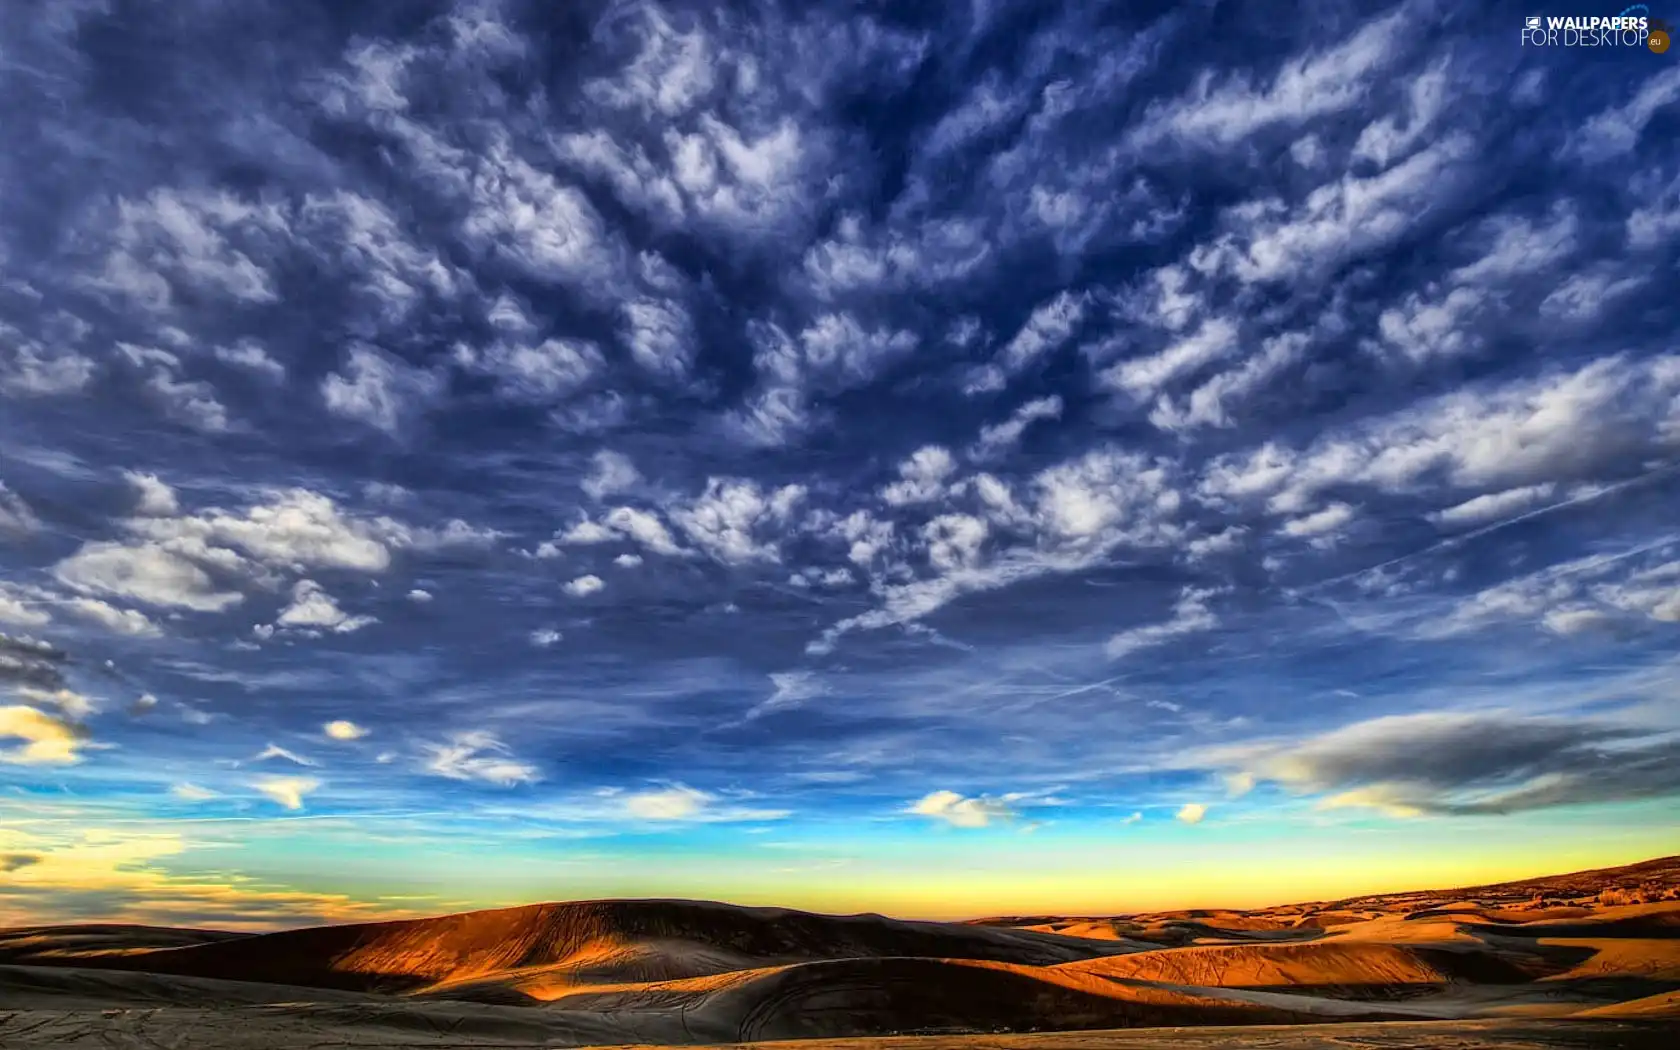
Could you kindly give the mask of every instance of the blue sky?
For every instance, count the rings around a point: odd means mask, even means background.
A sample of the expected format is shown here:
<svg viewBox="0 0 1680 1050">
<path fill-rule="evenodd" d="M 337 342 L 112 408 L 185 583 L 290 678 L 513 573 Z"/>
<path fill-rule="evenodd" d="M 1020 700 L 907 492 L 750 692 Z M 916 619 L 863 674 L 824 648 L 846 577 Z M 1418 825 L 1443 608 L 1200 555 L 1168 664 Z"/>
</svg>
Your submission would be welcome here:
<svg viewBox="0 0 1680 1050">
<path fill-rule="evenodd" d="M 814 4 L 179 2 L 165 13 L 111 0 L 75 0 L 0 12 L 0 539 L 0 916 L 284 924 L 569 896 L 676 895 L 924 914 L 1270 900 L 1635 859 L 1679 846 L 1680 641 L 1680 304 L 1680 63 L 1639 47 L 1523 48 L 1517 6 L 1311 4 L 1288 20 L 1264 5 Z"/>
</svg>

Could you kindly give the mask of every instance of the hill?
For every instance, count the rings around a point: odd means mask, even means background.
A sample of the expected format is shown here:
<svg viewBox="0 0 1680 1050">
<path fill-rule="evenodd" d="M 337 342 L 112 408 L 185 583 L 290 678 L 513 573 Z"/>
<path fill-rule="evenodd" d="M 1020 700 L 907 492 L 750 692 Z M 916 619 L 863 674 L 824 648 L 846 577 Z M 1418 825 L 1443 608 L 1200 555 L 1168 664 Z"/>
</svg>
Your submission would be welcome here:
<svg viewBox="0 0 1680 1050">
<path fill-rule="evenodd" d="M 1428 1021 L 1462 1026 L 1521 1015 L 1565 1042 L 1587 1032 L 1632 1035 L 1680 1021 L 1680 858 L 1480 887 L 1379 895 L 1245 911 L 1203 909 L 1108 917 L 1025 916 L 956 924 L 670 900 L 585 901 L 258 934 L 91 925 L 0 930 L 0 1043 L 7 1046 L 154 1045 L 167 1022 L 172 1046 L 560 1046 L 705 1043 L 979 1033 L 1266 1025 L 1309 1047 L 1318 1028 Z M 236 1023 L 188 1044 L 180 1036 L 214 1015 Z"/>
</svg>

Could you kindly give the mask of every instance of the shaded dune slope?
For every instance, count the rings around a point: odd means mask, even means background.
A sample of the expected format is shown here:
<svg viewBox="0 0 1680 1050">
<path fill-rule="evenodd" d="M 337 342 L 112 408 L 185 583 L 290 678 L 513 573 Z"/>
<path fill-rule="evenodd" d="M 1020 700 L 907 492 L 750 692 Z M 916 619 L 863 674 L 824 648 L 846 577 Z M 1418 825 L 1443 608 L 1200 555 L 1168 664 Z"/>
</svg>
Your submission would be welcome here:
<svg viewBox="0 0 1680 1050">
<path fill-rule="evenodd" d="M 1178 990 L 999 963 L 959 962 L 920 958 L 876 958 L 806 963 L 710 978 L 564 995 L 553 1004 L 568 1011 L 590 1011 L 616 1015 L 674 1011 L 695 1038 L 733 1042 L 921 1032 L 1067 1030 L 1222 1024 L 1285 1024 L 1327 1019 L 1306 1000 L 1299 1009 Z M 1389 1016 L 1370 1009 L 1363 1016 Z"/>
<path fill-rule="evenodd" d="M 1534 979 L 1536 972 L 1495 954 L 1459 948 L 1350 942 L 1324 942 L 1303 944 L 1198 946 L 1066 964 L 1057 969 L 1123 979 L 1223 988 L 1288 989 L 1315 994 L 1357 997 L 1393 995 L 1458 982 L 1511 984 Z"/>
<path fill-rule="evenodd" d="M 207 930 L 113 924 L 90 924 L 84 925 L 21 927 L 0 930 L 0 964 L 13 964 L 75 960 L 98 960 L 106 957 L 243 939 L 247 935 Z"/>
</svg>

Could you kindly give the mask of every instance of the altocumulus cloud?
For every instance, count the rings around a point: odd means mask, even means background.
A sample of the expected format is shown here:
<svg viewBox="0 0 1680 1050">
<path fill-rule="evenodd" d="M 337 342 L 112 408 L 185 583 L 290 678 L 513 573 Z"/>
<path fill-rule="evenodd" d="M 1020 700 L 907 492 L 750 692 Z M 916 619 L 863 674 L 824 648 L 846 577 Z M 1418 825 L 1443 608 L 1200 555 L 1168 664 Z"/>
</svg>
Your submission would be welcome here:
<svg viewBox="0 0 1680 1050">
<path fill-rule="evenodd" d="M 405 22 L 353 5 L 255 0 L 197 10 L 188 31 L 113 59 L 97 45 L 144 31 L 124 5 L 11 5 L 29 74 L 0 77 L 5 285 L 0 290 L 0 686 L 8 690 L 0 752 L 28 790 L 97 794 L 177 768 L 320 774 L 340 808 L 551 803 L 557 819 L 680 829 L 787 810 L 838 823 L 887 816 L 974 829 L 1024 821 L 1048 782 L 1080 784 L 1063 822 L 1178 809 L 1151 777 L 1182 774 L 1226 802 L 1194 834 L 1217 835 L 1251 809 L 1295 816 L 1315 805 L 1445 817 L 1672 798 L 1676 717 L 1659 690 L 1680 621 L 1680 543 L 1671 520 L 1680 463 L 1680 307 L 1657 294 L 1680 258 L 1680 176 L 1671 147 L 1680 78 L 1612 54 L 1537 66 L 1511 46 L 1506 14 L 1475 9 L 1444 23 L 1407 4 L 1282 24 L 1261 4 L 1151 11 L 1071 4 L 1023 18 L 995 5 L 926 5 L 903 17 L 828 2 L 737 11 L 636 0 L 570 7 L 446 0 Z M 187 892 L 150 865 L 184 844 L 124 840 L 145 878 L 106 873 L 115 892 Z M 64 692 L 95 699 L 157 697 L 140 719 L 48 699 Z M 57 886 L 79 854 L 27 847 Z M 979 770 L 998 771 L 986 794 L 933 791 Z M 298 898 L 275 906 L 356 915 L 353 906 Z M 227 800 L 253 788 L 194 773 Z"/>
</svg>

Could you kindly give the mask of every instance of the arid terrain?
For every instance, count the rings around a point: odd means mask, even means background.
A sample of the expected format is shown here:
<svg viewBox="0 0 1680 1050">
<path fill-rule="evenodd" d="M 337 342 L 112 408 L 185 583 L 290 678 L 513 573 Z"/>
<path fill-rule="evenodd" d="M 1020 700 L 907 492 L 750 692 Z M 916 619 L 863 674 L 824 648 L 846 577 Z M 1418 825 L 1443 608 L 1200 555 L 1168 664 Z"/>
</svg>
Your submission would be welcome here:
<svg viewBox="0 0 1680 1050">
<path fill-rule="evenodd" d="M 1674 1047 L 1680 1028 L 1680 856 L 1625 867 L 1498 885 L 1299 904 L 1247 911 L 1197 910 L 1100 917 L 1015 916 L 958 923 L 907 922 L 871 915 L 841 917 L 684 901 L 612 901 L 546 904 L 417 920 L 250 934 L 124 926 L 46 926 L 0 931 L 0 1046 L 181 1048 L 476 1047 L 711 1044 L 802 1039 L 805 1047 L 1043 1047 L 1047 1050 L 1174 1047 Z"/>
</svg>

